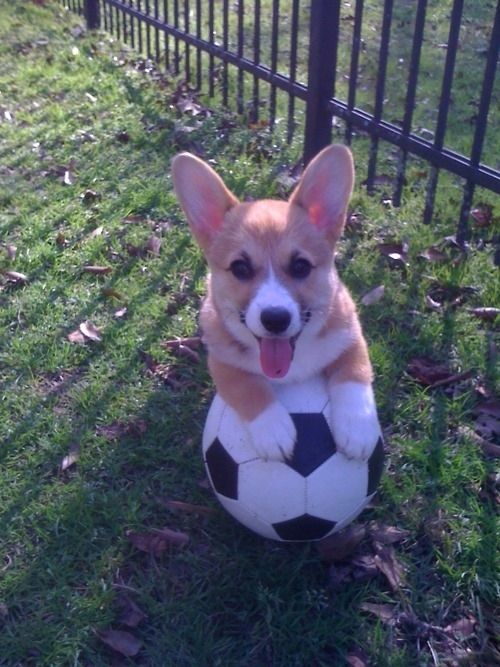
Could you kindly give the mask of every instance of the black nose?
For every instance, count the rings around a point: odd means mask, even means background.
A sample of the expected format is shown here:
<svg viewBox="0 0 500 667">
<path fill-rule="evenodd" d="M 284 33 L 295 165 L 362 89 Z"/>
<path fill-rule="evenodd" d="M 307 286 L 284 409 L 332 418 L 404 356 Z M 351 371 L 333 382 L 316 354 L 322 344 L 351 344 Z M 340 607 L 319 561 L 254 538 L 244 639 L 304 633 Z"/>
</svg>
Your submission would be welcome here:
<svg viewBox="0 0 500 667">
<path fill-rule="evenodd" d="M 273 334 L 281 334 L 287 329 L 291 321 L 291 316 L 288 310 L 282 307 L 267 307 L 261 313 L 261 322 L 267 331 Z"/>
</svg>

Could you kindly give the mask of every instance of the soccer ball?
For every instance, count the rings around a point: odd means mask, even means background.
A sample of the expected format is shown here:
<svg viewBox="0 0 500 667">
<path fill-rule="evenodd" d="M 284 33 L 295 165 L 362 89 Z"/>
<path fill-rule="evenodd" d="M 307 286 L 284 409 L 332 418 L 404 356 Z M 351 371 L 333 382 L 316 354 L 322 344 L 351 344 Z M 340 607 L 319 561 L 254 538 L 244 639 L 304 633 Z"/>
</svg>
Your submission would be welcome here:
<svg viewBox="0 0 500 667">
<path fill-rule="evenodd" d="M 374 495 L 383 470 L 384 448 L 381 436 L 369 459 L 365 461 L 347 459 L 344 455 L 338 452 L 328 423 L 329 399 L 324 378 L 317 377 L 306 382 L 294 384 L 276 384 L 275 394 L 289 412 L 296 427 L 298 436 L 292 460 L 286 461 L 267 461 L 259 458 L 251 444 L 247 429 L 234 410 L 216 393 L 207 417 L 202 442 L 204 460 L 209 479 L 216 496 L 226 510 L 245 526 L 264 537 L 282 541 L 312 541 L 322 539 L 342 529 L 357 517 Z"/>
</svg>

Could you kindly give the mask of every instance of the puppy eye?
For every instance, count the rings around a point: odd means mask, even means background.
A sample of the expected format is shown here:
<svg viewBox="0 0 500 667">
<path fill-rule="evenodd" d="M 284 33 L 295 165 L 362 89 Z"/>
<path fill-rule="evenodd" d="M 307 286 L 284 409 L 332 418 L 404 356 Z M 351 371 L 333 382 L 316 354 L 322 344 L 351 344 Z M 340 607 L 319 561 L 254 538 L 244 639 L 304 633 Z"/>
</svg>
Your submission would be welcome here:
<svg viewBox="0 0 500 667">
<path fill-rule="evenodd" d="M 245 259 L 239 259 L 233 261 L 230 266 L 230 270 L 235 277 L 239 280 L 244 281 L 251 280 L 254 276 L 254 270 L 250 261 Z"/>
<path fill-rule="evenodd" d="M 296 257 L 291 260 L 289 268 L 289 273 L 293 278 L 298 279 L 304 279 L 308 277 L 313 267 L 310 261 L 304 258 Z"/>
</svg>

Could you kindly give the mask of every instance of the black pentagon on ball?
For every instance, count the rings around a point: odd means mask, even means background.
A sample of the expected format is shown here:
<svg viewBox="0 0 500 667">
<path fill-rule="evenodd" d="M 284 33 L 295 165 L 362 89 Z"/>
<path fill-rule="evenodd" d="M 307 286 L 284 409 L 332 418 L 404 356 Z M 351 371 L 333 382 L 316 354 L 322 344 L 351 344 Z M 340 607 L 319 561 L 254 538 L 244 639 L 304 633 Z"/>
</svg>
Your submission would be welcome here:
<svg viewBox="0 0 500 667">
<path fill-rule="evenodd" d="M 325 417 L 322 413 L 292 413 L 291 416 L 297 431 L 297 439 L 292 458 L 286 462 L 291 468 L 304 477 L 306 477 L 318 468 L 336 452 L 336 446 L 332 434 Z"/>
<path fill-rule="evenodd" d="M 335 527 L 336 522 L 323 519 L 306 514 L 295 518 L 272 524 L 273 528 L 281 539 L 287 541 L 303 541 L 318 540 L 323 538 Z"/>
<path fill-rule="evenodd" d="M 382 438 L 379 438 L 375 447 L 368 461 L 368 481 L 367 496 L 371 495 L 375 492 L 384 469 L 384 446 Z"/>
<path fill-rule="evenodd" d="M 216 492 L 226 497 L 236 500 L 238 499 L 238 465 L 226 450 L 217 437 L 207 449 L 205 453 L 205 460 L 210 476 L 212 484 Z"/>
</svg>

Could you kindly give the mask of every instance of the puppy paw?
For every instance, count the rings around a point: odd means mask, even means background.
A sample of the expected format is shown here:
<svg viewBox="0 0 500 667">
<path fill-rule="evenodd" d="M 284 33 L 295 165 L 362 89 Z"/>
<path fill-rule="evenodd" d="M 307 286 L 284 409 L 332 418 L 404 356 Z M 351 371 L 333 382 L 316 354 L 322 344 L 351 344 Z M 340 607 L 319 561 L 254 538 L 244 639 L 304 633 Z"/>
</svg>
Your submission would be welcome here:
<svg viewBox="0 0 500 667">
<path fill-rule="evenodd" d="M 333 434 L 338 450 L 350 459 L 367 459 L 372 452 L 381 434 L 372 387 L 358 382 L 345 382 L 330 386 L 331 414 L 331 424 Z"/>
<path fill-rule="evenodd" d="M 248 423 L 248 427 L 254 448 L 260 457 L 266 460 L 274 460 L 281 461 L 292 456 L 297 436 L 295 426 L 289 414 L 283 406 L 278 402 L 273 402 L 256 418 Z"/>
</svg>

